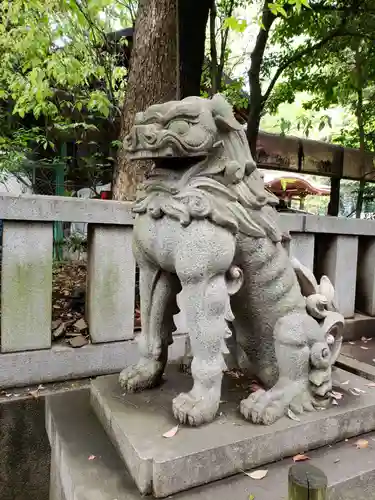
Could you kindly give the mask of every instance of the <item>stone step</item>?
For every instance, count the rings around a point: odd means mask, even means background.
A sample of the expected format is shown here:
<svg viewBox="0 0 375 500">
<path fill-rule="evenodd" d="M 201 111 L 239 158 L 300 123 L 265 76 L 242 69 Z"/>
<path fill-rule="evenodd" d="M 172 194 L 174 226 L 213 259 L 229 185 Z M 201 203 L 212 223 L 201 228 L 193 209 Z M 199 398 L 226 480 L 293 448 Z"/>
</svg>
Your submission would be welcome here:
<svg viewBox="0 0 375 500">
<path fill-rule="evenodd" d="M 355 341 L 359 340 L 363 337 L 374 337 L 375 327 L 375 317 L 368 316 L 361 313 L 356 312 L 353 318 L 345 319 L 344 332 L 343 331 L 344 340 L 349 341 Z"/>
<path fill-rule="evenodd" d="M 346 392 L 338 406 L 332 406 L 326 410 L 303 414 L 298 422 L 285 416 L 270 426 L 253 425 L 245 420 L 238 412 L 239 402 L 250 393 L 249 380 L 245 377 L 240 378 L 224 377 L 221 405 L 217 419 L 209 425 L 196 428 L 182 426 L 173 438 L 165 439 L 162 434 L 177 425 L 172 413 L 172 399 L 181 392 L 189 391 L 193 383 L 191 376 L 181 373 L 173 366 L 168 366 L 167 380 L 162 387 L 135 394 L 123 394 L 116 375 L 97 378 L 91 385 L 91 396 L 93 408 L 132 476 L 140 492 L 162 498 L 187 489 L 212 482 L 235 474 L 240 470 L 252 469 L 304 451 L 310 450 L 370 431 L 375 430 L 375 390 L 367 387 L 367 380 L 340 370 L 335 371 L 335 378 L 347 383 L 340 392 Z M 349 392 L 349 388 L 358 388 L 365 393 L 357 397 Z"/>
<path fill-rule="evenodd" d="M 138 491 L 130 475 L 124 468 L 123 463 L 91 409 L 89 392 L 84 390 L 59 395 L 49 396 L 46 400 L 46 422 L 52 453 L 50 500 L 139 500 L 143 498 Z M 328 478 L 329 491 L 328 500 L 367 500 L 373 497 L 375 486 L 375 432 L 360 437 L 369 441 L 369 447 L 365 449 L 356 449 L 356 438 L 309 452 L 310 462 L 325 472 Z M 254 480 L 242 473 L 231 477 L 172 496 L 172 500 L 248 500 L 252 494 L 256 500 L 287 500 L 287 486 L 288 470 L 293 463 L 293 459 L 289 458 L 262 468 L 268 470 L 267 476 L 262 480 Z"/>
</svg>

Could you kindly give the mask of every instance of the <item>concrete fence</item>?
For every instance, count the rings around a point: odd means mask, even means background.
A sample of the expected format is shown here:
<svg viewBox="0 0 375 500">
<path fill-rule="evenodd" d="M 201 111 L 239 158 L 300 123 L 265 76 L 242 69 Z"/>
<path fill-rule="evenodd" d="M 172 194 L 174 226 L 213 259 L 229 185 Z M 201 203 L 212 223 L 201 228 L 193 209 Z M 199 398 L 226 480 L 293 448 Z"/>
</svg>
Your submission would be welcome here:
<svg viewBox="0 0 375 500">
<path fill-rule="evenodd" d="M 292 238 L 288 245 L 290 255 L 295 256 L 300 262 L 314 271 L 318 279 L 324 274 L 328 276 L 335 287 L 339 309 L 344 314 L 345 318 L 353 318 L 356 310 L 371 317 L 375 317 L 375 221 L 320 216 L 292 215 L 281 215 L 281 225 L 284 230 L 289 230 Z"/>
<path fill-rule="evenodd" d="M 132 228 L 134 219 L 129 204 L 112 201 L 77 199 L 62 197 L 1 195 L 0 200 L 0 217 L 3 221 L 1 295 L 0 388 L 92 376 L 118 371 L 137 358 L 133 327 L 134 316 L 135 264 L 131 249 Z M 319 275 L 327 274 L 337 288 L 339 305 L 346 317 L 352 317 L 356 307 L 370 316 L 375 316 L 375 222 L 297 215 L 281 215 L 282 228 L 291 232 L 293 238 L 289 245 L 289 252 Z M 79 349 L 63 345 L 53 345 L 51 341 L 53 221 L 82 222 L 89 223 L 86 313 L 92 343 Z M 184 337 L 176 337 L 170 356 L 174 359 L 182 353 Z"/>
</svg>

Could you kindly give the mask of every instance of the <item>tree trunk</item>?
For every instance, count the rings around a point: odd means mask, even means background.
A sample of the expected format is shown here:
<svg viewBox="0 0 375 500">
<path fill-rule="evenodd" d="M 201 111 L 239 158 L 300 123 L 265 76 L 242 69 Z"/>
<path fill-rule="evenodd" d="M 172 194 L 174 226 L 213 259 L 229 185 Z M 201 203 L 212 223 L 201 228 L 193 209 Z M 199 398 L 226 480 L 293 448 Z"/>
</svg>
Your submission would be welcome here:
<svg viewBox="0 0 375 500">
<path fill-rule="evenodd" d="M 250 94 L 248 119 L 247 132 L 247 136 L 251 152 L 254 158 L 256 154 L 256 143 L 259 130 L 260 121 L 264 103 L 262 92 L 260 74 L 262 64 L 265 50 L 269 36 L 270 30 L 273 23 L 276 18 L 269 9 L 267 0 L 264 3 L 262 17 L 262 26 L 259 31 L 254 48 L 251 55 L 251 66 L 248 74 L 249 78 Z"/>
<path fill-rule="evenodd" d="M 356 52 L 356 65 L 357 87 L 357 100 L 356 113 L 359 137 L 360 155 L 360 170 L 362 178 L 361 178 L 357 197 L 356 210 L 356 218 L 360 218 L 362 210 L 363 204 L 364 193 L 366 182 L 365 173 L 366 175 L 365 146 L 365 135 L 363 115 L 363 86 L 362 57 L 360 51 L 360 45 Z"/>
<path fill-rule="evenodd" d="M 197 4 L 189 0 L 140 0 L 135 28 L 126 98 L 123 110 L 121 133 L 122 138 L 128 133 L 133 123 L 136 112 L 142 111 L 150 105 L 192 95 L 199 95 L 202 66 L 204 58 L 205 32 L 211 0 L 202 0 Z M 137 187 L 143 180 L 145 173 L 151 168 L 151 162 L 130 162 L 122 151 L 114 173 L 113 186 L 113 198 L 119 200 L 135 200 Z"/>
<path fill-rule="evenodd" d="M 153 103 L 162 102 L 175 99 L 177 95 L 177 25 L 176 0 L 140 0 L 135 28 L 134 39 L 126 97 L 122 114 L 121 138 L 123 138 L 129 131 L 133 123 L 136 112 L 143 110 Z M 121 151 L 114 174 L 113 185 L 113 198 L 119 200 L 134 200 L 136 196 L 137 186 L 142 180 L 150 165 L 145 162 L 131 162 L 127 159 L 125 154 Z"/>
<path fill-rule="evenodd" d="M 193 95 L 200 95 L 201 76 L 204 59 L 204 55 L 206 31 L 209 11 L 211 6 L 212 0 L 200 0 L 197 2 L 190 0 L 177 0 L 178 5 L 179 31 L 179 83 L 180 87 L 179 98 L 182 98 Z"/>
<path fill-rule="evenodd" d="M 217 15 L 216 4 L 216 0 L 212 0 L 212 3 L 210 11 L 210 51 L 211 59 L 210 63 L 211 67 L 211 95 L 215 95 L 219 90 L 218 79 L 218 62 L 216 40 L 216 19 Z"/>
</svg>

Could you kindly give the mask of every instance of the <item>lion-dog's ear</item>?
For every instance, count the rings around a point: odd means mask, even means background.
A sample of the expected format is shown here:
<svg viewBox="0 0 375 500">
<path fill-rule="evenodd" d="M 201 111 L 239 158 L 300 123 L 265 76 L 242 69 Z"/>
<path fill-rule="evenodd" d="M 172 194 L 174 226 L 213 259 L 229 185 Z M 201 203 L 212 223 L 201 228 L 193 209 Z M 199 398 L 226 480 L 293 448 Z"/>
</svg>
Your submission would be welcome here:
<svg viewBox="0 0 375 500">
<path fill-rule="evenodd" d="M 232 107 L 224 97 L 220 94 L 215 94 L 210 101 L 211 105 L 212 115 L 219 130 L 227 131 L 234 130 L 238 130 L 243 129 L 239 122 L 235 119 L 233 112 Z"/>
</svg>

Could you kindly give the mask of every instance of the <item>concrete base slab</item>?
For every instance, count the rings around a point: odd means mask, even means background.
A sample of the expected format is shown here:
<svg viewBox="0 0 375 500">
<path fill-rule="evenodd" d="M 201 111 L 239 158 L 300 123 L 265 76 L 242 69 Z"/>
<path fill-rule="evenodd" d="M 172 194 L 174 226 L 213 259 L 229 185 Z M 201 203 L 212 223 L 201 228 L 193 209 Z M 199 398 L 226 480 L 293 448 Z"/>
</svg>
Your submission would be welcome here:
<svg viewBox="0 0 375 500">
<path fill-rule="evenodd" d="M 365 378 L 372 381 L 375 381 L 375 366 L 374 366 L 344 355 L 340 355 L 337 362 L 337 366 L 350 372 Z"/>
<path fill-rule="evenodd" d="M 336 365 L 343 369 L 372 381 L 375 381 L 375 341 L 372 337 L 370 340 L 365 339 L 344 343 L 341 350 L 341 354 Z"/>
<path fill-rule="evenodd" d="M 371 337 L 375 336 L 375 317 L 371 317 L 360 313 L 356 313 L 354 318 L 345 319 L 345 323 L 343 335 L 345 341 L 354 341 L 359 340 L 363 337 Z"/>
<path fill-rule="evenodd" d="M 50 500 L 139 500 L 143 498 L 136 488 L 117 453 L 91 409 L 88 391 L 78 391 L 70 393 L 48 397 L 46 401 L 46 421 L 51 447 L 52 456 Z M 328 478 L 328 500 L 367 500 L 372 497 L 375 489 L 375 433 L 360 437 L 368 440 L 370 446 L 365 449 L 355 449 L 356 438 L 328 447 L 309 452 L 310 462 L 325 472 Z M 251 494 L 258 500 L 287 500 L 288 469 L 293 463 L 292 459 L 288 458 L 265 467 L 269 472 L 262 481 L 254 481 L 243 473 L 172 496 L 173 500 L 209 500 L 248 499 Z"/>
<path fill-rule="evenodd" d="M 293 455 L 300 452 L 316 448 L 375 429 L 375 390 L 367 387 L 368 382 L 360 377 L 337 370 L 335 375 L 343 382 L 349 381 L 340 392 L 346 391 L 339 405 L 326 410 L 303 414 L 299 423 L 284 417 L 271 426 L 260 426 L 246 422 L 238 412 L 238 406 L 241 399 L 249 393 L 248 380 L 225 377 L 222 395 L 223 401 L 218 418 L 211 424 L 199 428 L 181 427 L 173 438 L 165 439 L 162 434 L 176 425 L 171 408 L 172 400 L 178 393 L 188 391 L 192 385 L 192 377 L 177 372 L 174 367 L 170 367 L 166 383 L 160 388 L 131 395 L 123 395 L 116 376 L 101 377 L 91 383 L 91 398 L 93 407 L 142 494 L 152 494 L 156 497 L 163 497 L 204 484 Z M 355 396 L 348 391 L 354 387 L 366 391 L 360 396 Z"/>
</svg>

